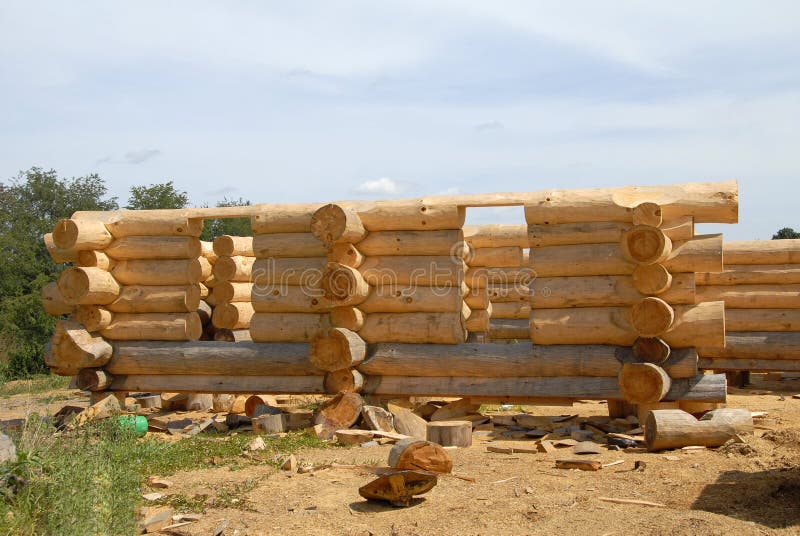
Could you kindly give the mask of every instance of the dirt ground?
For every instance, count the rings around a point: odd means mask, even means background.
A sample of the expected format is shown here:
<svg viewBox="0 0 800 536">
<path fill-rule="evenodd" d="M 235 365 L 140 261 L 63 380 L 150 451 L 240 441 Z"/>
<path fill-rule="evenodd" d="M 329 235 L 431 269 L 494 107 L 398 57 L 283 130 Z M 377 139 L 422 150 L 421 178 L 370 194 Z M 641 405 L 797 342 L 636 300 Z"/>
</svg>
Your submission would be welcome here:
<svg viewBox="0 0 800 536">
<path fill-rule="evenodd" d="M 800 392 L 800 380 L 766 381 L 755 374 L 752 387 L 731 390 L 727 406 L 769 412 L 765 418 L 758 420 L 756 436 L 733 448 L 653 453 L 605 451 L 595 458 L 607 463 L 623 459 L 624 463 L 593 472 L 554 469 L 554 457 L 575 457 L 568 451 L 556 454 L 499 454 L 486 452 L 486 441 L 476 440 L 471 448 L 451 450 L 455 473 L 476 479 L 474 483 L 450 477 L 440 478 L 438 485 L 409 508 L 396 508 L 363 500 L 357 488 L 375 477 L 360 469 L 327 469 L 305 474 L 288 474 L 263 465 L 234 471 L 221 467 L 179 473 L 169 477 L 175 483 L 167 492 L 190 496 L 245 486 L 241 508 L 207 509 L 198 522 L 172 530 L 171 534 L 210 534 L 223 520 L 227 520 L 226 535 L 295 534 L 328 535 L 512 535 L 529 534 L 591 535 L 800 534 L 800 400 L 791 397 Z M 299 463 L 385 464 L 391 445 L 342 449 L 310 449 L 298 452 Z M 589 402 L 568 407 L 525 407 L 534 415 L 606 415 L 605 403 Z M 36 403 L 18 396 L 0 401 L 0 414 L 5 418 L 19 417 L 36 408 Z M 663 503 L 665 507 L 613 504 L 599 500 L 603 497 L 644 500 Z M 493 446 L 519 446 L 519 441 L 492 441 Z M 647 463 L 643 470 L 631 471 L 636 460 Z M 55 410 L 66 402 L 62 400 L 51 404 Z"/>
</svg>

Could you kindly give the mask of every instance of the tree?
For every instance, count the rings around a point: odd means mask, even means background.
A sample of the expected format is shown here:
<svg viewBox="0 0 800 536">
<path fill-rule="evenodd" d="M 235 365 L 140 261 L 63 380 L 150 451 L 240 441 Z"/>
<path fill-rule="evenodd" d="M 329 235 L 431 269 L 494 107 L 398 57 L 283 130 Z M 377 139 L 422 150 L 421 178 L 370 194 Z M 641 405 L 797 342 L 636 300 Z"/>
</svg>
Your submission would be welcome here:
<svg viewBox="0 0 800 536">
<path fill-rule="evenodd" d="M 793 228 L 787 227 L 780 229 L 777 233 L 773 235 L 772 239 L 800 239 L 800 232 L 795 231 Z"/>
<path fill-rule="evenodd" d="M 177 209 L 186 207 L 189 200 L 187 192 L 176 189 L 172 181 L 169 182 L 152 184 L 148 186 L 133 186 L 130 190 L 130 196 L 128 200 L 128 204 L 125 208 L 133 210 L 156 209 Z"/>
<path fill-rule="evenodd" d="M 243 236 L 252 236 L 252 228 L 249 218 L 225 218 L 223 219 L 209 219 L 205 220 L 203 231 L 201 235 L 201 239 L 211 241 L 218 236 L 224 235 Z M 238 200 L 224 198 L 215 205 L 218 207 L 251 206 L 250 200 L 245 200 L 240 197 Z"/>
<path fill-rule="evenodd" d="M 5 372 L 16 378 L 45 371 L 41 350 L 51 334 L 55 321 L 42 310 L 40 299 L 41 288 L 47 283 L 55 280 L 64 266 L 53 263 L 43 243 L 42 235 L 51 231 L 58 219 L 70 217 L 74 211 L 93 210 L 114 210 L 118 208 L 116 198 L 107 198 L 107 188 L 103 180 L 96 174 L 70 179 L 60 179 L 54 170 L 47 171 L 34 167 L 6 183 L 0 182 L 0 280 L 0 362 L 5 361 Z"/>
</svg>

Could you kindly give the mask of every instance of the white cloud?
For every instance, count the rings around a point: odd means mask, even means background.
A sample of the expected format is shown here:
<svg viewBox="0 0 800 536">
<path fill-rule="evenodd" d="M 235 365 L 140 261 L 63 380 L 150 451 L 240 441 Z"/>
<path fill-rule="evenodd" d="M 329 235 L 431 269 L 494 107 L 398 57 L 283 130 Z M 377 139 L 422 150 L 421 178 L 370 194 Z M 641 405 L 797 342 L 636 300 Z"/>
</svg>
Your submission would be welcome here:
<svg viewBox="0 0 800 536">
<path fill-rule="evenodd" d="M 382 177 L 377 179 L 366 181 L 354 188 L 354 192 L 361 194 L 383 194 L 392 195 L 401 193 L 404 189 L 402 186 L 392 179 L 387 177 Z"/>
<path fill-rule="evenodd" d="M 131 151 L 125 154 L 125 161 L 130 164 L 139 164 L 151 159 L 161 154 L 161 151 L 157 149 L 145 149 L 141 150 Z"/>
</svg>

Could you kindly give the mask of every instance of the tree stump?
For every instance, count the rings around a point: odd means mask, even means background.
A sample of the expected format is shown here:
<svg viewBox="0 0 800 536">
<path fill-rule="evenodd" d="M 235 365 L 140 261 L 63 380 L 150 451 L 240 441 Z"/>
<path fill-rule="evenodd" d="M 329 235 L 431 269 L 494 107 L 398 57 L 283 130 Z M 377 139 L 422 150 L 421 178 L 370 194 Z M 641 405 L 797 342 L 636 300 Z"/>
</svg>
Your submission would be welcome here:
<svg viewBox="0 0 800 536">
<path fill-rule="evenodd" d="M 472 424 L 468 421 L 436 421 L 427 424 L 427 440 L 438 444 L 444 446 L 469 447 L 472 443 Z"/>
</svg>

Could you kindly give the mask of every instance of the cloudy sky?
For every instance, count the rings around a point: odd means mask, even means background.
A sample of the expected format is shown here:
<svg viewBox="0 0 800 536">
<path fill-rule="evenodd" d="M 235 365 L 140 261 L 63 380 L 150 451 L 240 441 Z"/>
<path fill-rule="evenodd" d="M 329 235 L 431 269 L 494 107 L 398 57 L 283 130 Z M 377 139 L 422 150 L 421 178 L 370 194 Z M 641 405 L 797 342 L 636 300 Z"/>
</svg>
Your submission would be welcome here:
<svg viewBox="0 0 800 536">
<path fill-rule="evenodd" d="M 0 5 L 0 177 L 5 180 L 36 164 L 71 177 L 97 171 L 124 202 L 131 185 L 173 180 L 198 204 L 241 196 L 255 202 L 323 201 L 336 199 L 406 197 L 442 193 L 470 193 L 739 179 L 741 199 L 740 225 L 708 227 L 737 239 L 768 238 L 781 226 L 800 228 L 800 5 L 796 2 L 470 2 L 466 1 L 340 2 L 193 2 L 5 2 Z M 522 209 L 473 210 L 471 221 L 522 222 Z"/>
</svg>

